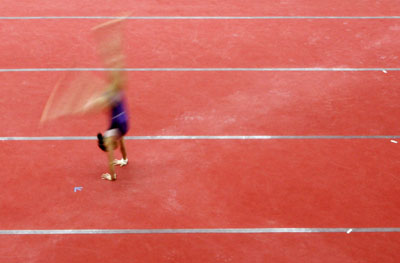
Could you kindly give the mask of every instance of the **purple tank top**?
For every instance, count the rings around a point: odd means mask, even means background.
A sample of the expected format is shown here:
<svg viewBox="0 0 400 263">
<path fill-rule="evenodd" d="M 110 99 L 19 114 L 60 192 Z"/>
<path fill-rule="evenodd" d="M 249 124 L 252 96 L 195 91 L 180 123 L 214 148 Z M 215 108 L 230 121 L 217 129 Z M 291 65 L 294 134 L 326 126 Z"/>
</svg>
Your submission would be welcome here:
<svg viewBox="0 0 400 263">
<path fill-rule="evenodd" d="M 116 122 L 114 121 L 121 122 L 126 122 L 127 120 L 127 115 L 125 109 L 125 105 L 123 95 L 121 92 L 117 94 L 111 99 L 111 106 L 112 104 L 111 110 L 111 114 L 112 122 Z"/>
</svg>

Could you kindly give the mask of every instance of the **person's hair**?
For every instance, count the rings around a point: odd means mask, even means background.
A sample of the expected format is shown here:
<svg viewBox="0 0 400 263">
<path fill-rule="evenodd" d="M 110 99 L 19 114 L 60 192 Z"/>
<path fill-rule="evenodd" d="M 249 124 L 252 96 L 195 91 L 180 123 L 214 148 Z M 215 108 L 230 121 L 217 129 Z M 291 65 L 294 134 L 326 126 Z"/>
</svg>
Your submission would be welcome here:
<svg viewBox="0 0 400 263">
<path fill-rule="evenodd" d="M 102 134 L 100 133 L 97 134 L 98 142 L 98 146 L 101 150 L 106 151 L 106 147 L 104 143 L 104 139 Z"/>
</svg>

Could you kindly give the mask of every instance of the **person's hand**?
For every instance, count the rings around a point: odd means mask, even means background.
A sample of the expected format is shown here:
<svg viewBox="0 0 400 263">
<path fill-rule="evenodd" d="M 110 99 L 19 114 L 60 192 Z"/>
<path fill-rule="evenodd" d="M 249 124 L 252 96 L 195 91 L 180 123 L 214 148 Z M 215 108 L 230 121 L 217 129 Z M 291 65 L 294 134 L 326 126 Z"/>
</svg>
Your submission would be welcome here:
<svg viewBox="0 0 400 263">
<path fill-rule="evenodd" d="M 116 174 L 113 175 L 115 176 L 112 176 L 108 173 L 104 173 L 106 174 L 102 174 L 101 178 L 105 180 L 107 180 L 111 181 L 116 180 Z"/>
<path fill-rule="evenodd" d="M 121 160 L 115 159 L 113 162 L 114 165 L 119 165 L 121 167 L 126 166 L 128 163 L 128 159 L 119 159 Z"/>
</svg>

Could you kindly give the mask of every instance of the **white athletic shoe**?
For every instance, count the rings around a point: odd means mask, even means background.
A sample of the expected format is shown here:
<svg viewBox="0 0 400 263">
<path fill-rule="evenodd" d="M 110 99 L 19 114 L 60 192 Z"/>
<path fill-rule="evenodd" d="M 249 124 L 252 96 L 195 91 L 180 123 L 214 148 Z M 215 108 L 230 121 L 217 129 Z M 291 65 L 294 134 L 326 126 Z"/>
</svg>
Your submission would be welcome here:
<svg viewBox="0 0 400 263">
<path fill-rule="evenodd" d="M 119 165 L 121 167 L 126 166 L 128 163 L 128 159 L 119 159 L 121 160 L 115 159 L 113 162 L 114 165 Z"/>
<path fill-rule="evenodd" d="M 102 174 L 101 179 L 112 181 L 112 180 L 116 180 L 117 178 L 116 179 L 116 175 L 115 173 L 113 177 L 108 173 L 104 173 L 106 174 Z"/>
</svg>

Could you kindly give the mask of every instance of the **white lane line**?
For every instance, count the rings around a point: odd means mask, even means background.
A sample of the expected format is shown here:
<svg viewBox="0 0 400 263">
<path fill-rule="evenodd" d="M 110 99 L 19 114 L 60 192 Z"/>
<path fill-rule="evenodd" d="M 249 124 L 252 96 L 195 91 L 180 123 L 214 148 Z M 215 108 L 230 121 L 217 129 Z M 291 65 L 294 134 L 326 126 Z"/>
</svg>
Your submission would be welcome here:
<svg viewBox="0 0 400 263">
<path fill-rule="evenodd" d="M 0 69 L 0 72 L 54 72 L 61 71 L 59 72 L 72 71 L 173 71 L 171 72 L 178 71 L 304 71 L 308 72 L 319 71 L 337 71 L 342 72 L 350 71 L 348 72 L 357 71 L 400 71 L 400 68 L 314 68 L 309 68 L 120 68 L 122 69 L 114 68 L 24 68 L 8 69 L 6 68 Z"/>
<path fill-rule="evenodd" d="M 286 19 L 362 19 L 366 20 L 375 19 L 400 19 L 400 16 L 131 16 L 127 17 L 119 16 L 1 16 L 0 20 L 41 20 L 76 19 L 118 19 L 141 20 L 263 20 Z"/>
<path fill-rule="evenodd" d="M 65 229 L 51 230 L 0 230 L 0 235 L 56 235 L 79 234 L 205 234 L 209 233 L 232 234 L 245 234 L 268 233 L 347 233 L 350 228 L 202 228 L 198 229 L 73 229 L 69 230 Z M 400 228 L 351 228 L 353 233 L 377 233 L 400 232 Z"/>
<path fill-rule="evenodd" d="M 350 135 L 346 136 L 336 135 L 313 135 L 305 136 L 301 135 L 297 136 L 290 136 L 260 135 L 248 136 L 243 136 L 125 136 L 124 138 L 127 140 L 290 140 L 288 139 L 294 140 L 299 139 L 303 140 L 310 139 L 374 139 L 400 139 L 400 135 Z M 0 141 L 58 141 L 81 140 L 97 140 L 97 136 L 43 136 L 41 137 L 0 137 Z"/>
</svg>

